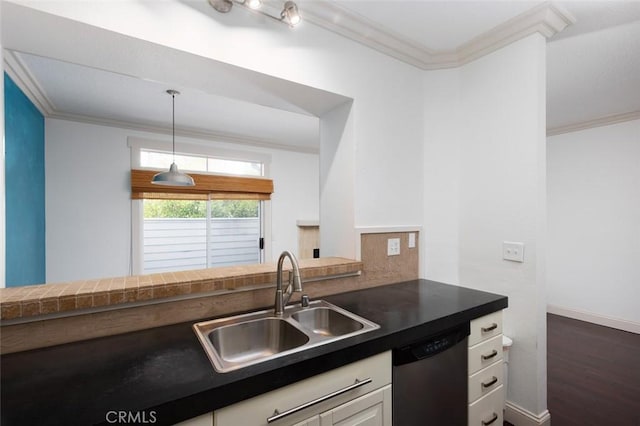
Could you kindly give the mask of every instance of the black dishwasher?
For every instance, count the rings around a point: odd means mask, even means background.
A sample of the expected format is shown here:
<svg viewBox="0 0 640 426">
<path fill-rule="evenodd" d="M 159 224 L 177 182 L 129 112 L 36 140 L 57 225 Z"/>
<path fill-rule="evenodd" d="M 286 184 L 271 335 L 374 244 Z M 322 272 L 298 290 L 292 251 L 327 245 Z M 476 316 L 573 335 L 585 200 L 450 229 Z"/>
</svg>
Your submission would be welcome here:
<svg viewBox="0 0 640 426">
<path fill-rule="evenodd" d="M 410 345 L 394 349 L 393 354 L 393 380 L 392 384 L 393 402 L 392 413 L 394 426 L 422 426 L 433 425 L 466 426 L 468 421 L 468 352 L 467 343 L 469 332 L 469 322 L 460 327 L 427 337 Z"/>
</svg>

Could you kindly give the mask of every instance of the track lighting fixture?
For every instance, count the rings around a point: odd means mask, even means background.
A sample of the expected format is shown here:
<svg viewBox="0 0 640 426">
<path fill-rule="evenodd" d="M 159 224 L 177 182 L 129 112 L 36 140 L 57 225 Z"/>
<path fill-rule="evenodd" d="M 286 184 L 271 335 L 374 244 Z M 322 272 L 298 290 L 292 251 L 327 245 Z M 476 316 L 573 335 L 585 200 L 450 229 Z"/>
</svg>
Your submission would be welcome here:
<svg viewBox="0 0 640 426">
<path fill-rule="evenodd" d="M 281 19 L 286 22 L 291 26 L 295 26 L 299 24 L 301 20 L 300 13 L 299 15 L 297 4 L 290 0 L 285 2 L 284 7 L 281 13 Z"/>
<path fill-rule="evenodd" d="M 255 10 L 259 9 L 262 5 L 262 4 L 261 0 L 247 0 L 246 3 L 246 4 L 250 9 Z"/>
<path fill-rule="evenodd" d="M 228 13 L 232 8 L 234 3 L 252 10 L 253 11 L 288 25 L 293 28 L 301 22 L 301 16 L 298 10 L 297 4 L 293 1 L 289 0 L 285 2 L 279 17 L 274 16 L 260 9 L 262 6 L 262 0 L 208 0 L 211 6 L 217 11 L 221 13 Z"/>
</svg>

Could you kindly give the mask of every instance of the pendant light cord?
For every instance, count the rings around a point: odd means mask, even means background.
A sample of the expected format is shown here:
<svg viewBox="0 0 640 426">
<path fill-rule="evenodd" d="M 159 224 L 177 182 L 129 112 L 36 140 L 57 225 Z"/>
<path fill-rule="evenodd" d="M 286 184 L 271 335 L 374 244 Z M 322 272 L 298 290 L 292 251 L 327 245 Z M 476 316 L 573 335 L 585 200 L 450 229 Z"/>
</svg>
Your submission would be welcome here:
<svg viewBox="0 0 640 426">
<path fill-rule="evenodd" d="M 172 145 L 173 159 L 173 163 L 175 163 L 175 93 L 172 93 Z"/>
</svg>

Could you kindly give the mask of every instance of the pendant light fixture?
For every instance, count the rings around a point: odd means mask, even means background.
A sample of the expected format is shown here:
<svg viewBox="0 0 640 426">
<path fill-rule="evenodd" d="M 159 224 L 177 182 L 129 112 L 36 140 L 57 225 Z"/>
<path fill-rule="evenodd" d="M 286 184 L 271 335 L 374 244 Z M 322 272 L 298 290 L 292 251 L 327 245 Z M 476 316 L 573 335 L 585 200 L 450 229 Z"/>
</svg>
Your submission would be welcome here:
<svg viewBox="0 0 640 426">
<path fill-rule="evenodd" d="M 165 91 L 172 96 L 172 148 L 173 160 L 171 165 L 169 171 L 159 173 L 153 176 L 152 184 L 168 186 L 195 186 L 195 183 L 192 177 L 186 174 L 179 172 L 175 160 L 175 96 L 181 94 L 178 91 L 170 89 Z"/>
</svg>

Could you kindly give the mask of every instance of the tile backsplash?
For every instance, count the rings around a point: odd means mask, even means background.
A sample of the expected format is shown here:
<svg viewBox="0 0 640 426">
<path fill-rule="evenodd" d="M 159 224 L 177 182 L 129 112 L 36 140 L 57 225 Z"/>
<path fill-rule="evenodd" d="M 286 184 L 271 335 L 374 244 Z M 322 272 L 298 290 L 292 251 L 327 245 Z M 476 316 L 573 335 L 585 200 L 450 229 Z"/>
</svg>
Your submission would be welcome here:
<svg viewBox="0 0 640 426">
<path fill-rule="evenodd" d="M 419 232 L 410 232 L 374 233 L 361 235 L 361 260 L 363 263 L 363 272 L 360 280 L 367 286 L 371 286 L 394 283 L 415 279 L 419 279 Z M 387 256 L 388 239 L 400 238 L 400 255 Z M 415 234 L 415 248 L 409 248 L 409 234 Z"/>
</svg>

